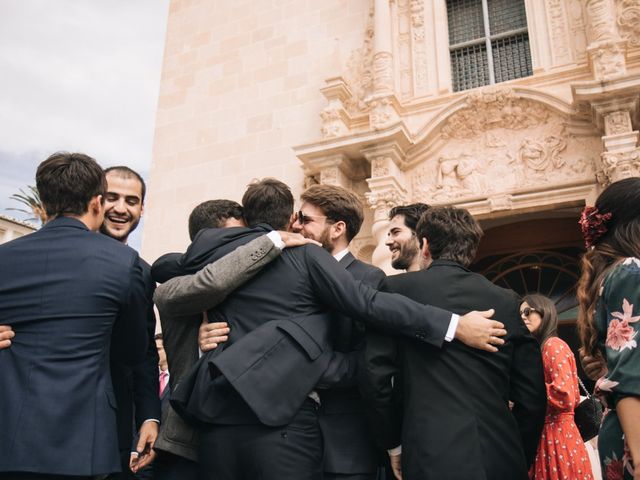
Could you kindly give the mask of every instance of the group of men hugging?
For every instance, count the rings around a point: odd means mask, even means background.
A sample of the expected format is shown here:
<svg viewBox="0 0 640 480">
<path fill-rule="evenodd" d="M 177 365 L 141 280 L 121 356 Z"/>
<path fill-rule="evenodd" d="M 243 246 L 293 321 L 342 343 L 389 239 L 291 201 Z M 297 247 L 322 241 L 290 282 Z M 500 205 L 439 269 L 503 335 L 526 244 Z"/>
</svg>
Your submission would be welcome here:
<svg viewBox="0 0 640 480">
<path fill-rule="evenodd" d="M 407 271 L 387 278 L 382 270 L 357 259 L 348 248 L 364 222 L 363 206 L 357 195 L 341 186 L 313 185 L 301 194 L 299 209 L 288 185 L 270 177 L 249 184 L 240 204 L 229 200 L 209 200 L 194 208 L 187 224 L 192 243 L 184 253 L 165 254 L 150 267 L 126 243 L 144 211 L 145 185 L 141 176 L 127 167 L 103 168 L 84 154 L 59 152 L 39 164 L 35 181 L 49 220 L 39 231 L 0 246 L 0 479 L 131 478 L 238 480 L 284 480 L 495 479 L 524 480 L 535 455 L 547 405 L 540 347 L 519 316 L 519 297 L 470 271 L 483 232 L 475 219 L 464 209 L 413 204 L 391 209 L 387 242 L 395 269 Z M 153 303 L 158 309 L 170 375 L 168 389 L 159 380 Z"/>
</svg>

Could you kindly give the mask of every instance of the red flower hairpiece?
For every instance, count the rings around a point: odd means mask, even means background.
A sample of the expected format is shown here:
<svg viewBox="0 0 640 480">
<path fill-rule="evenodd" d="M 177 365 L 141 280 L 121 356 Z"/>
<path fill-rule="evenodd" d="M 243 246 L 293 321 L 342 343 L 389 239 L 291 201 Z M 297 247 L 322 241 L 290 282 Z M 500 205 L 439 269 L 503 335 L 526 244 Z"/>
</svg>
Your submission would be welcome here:
<svg viewBox="0 0 640 480">
<path fill-rule="evenodd" d="M 612 214 L 610 213 L 601 214 L 596 207 L 590 206 L 586 206 L 583 210 L 579 222 L 584 239 L 586 248 L 589 248 L 595 244 L 608 230 L 606 223 L 612 218 Z"/>
</svg>

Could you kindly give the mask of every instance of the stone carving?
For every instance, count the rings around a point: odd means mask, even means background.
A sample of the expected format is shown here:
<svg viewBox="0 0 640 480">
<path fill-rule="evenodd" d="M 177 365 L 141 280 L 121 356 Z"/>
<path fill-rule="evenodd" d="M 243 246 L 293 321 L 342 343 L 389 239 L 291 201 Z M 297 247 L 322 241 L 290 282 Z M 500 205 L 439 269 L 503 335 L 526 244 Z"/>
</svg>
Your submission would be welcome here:
<svg viewBox="0 0 640 480">
<path fill-rule="evenodd" d="M 397 26 L 398 66 L 400 77 L 400 91 L 402 96 L 406 98 L 411 96 L 412 92 L 412 75 L 411 26 L 409 3 L 408 0 L 398 2 L 397 13 Z"/>
<path fill-rule="evenodd" d="M 590 42 L 614 41 L 619 39 L 615 28 L 615 21 L 613 17 L 613 6 L 610 0 L 587 0 L 586 8 L 589 20 L 589 38 Z"/>
<path fill-rule="evenodd" d="M 571 62 L 571 53 L 569 47 L 570 43 L 568 39 L 568 32 L 566 20 L 567 18 L 564 5 L 564 0 L 547 0 L 547 11 L 549 16 L 552 45 L 552 52 L 554 59 L 554 64 L 559 65 Z"/>
<path fill-rule="evenodd" d="M 345 125 L 338 109 L 331 106 L 328 106 L 319 113 L 322 121 L 321 132 L 323 138 L 334 138 L 348 133 Z"/>
<path fill-rule="evenodd" d="M 374 54 L 373 61 L 373 67 L 374 93 L 382 93 L 387 94 L 393 92 L 393 73 L 392 56 L 390 52 L 381 51 Z"/>
<path fill-rule="evenodd" d="M 389 175 L 389 170 L 388 163 L 392 161 L 389 157 L 380 157 L 382 158 L 377 158 L 372 161 L 372 172 L 371 177 L 381 177 Z"/>
<path fill-rule="evenodd" d="M 441 131 L 441 135 L 443 139 L 466 138 L 478 135 L 483 132 L 498 128 L 517 130 L 534 127 L 546 121 L 549 115 L 548 109 L 540 103 L 517 97 L 510 88 L 502 87 L 494 87 L 472 92 L 467 95 L 466 102 L 467 106 L 459 110 L 447 119 Z"/>
<path fill-rule="evenodd" d="M 317 177 L 317 175 L 306 173 L 303 182 L 303 190 L 305 190 L 314 185 L 316 185 L 320 183 Z"/>
<path fill-rule="evenodd" d="M 550 165 L 557 170 L 564 165 L 564 161 L 560 155 L 560 152 L 566 149 L 566 141 L 562 138 L 554 136 L 549 136 L 542 142 L 536 141 L 529 139 L 524 139 L 520 147 L 518 154 L 518 158 L 526 167 L 537 172 L 546 171 Z"/>
<path fill-rule="evenodd" d="M 345 77 L 353 95 L 346 103 L 347 110 L 352 114 L 362 113 L 368 109 L 365 99 L 370 96 L 373 90 L 373 78 L 374 30 L 374 10 L 372 6 L 369 10 L 367 25 L 365 32 L 365 38 L 362 47 L 352 52 L 347 63 L 347 69 Z"/>
<path fill-rule="evenodd" d="M 569 13 L 570 35 L 569 37 L 572 42 L 575 60 L 579 61 L 583 61 L 586 56 L 587 41 L 586 34 L 586 28 L 585 13 L 583 8 L 583 4 L 581 0 L 570 0 L 568 8 Z"/>
<path fill-rule="evenodd" d="M 596 177 L 601 184 L 605 186 L 612 182 L 635 176 L 640 176 L 640 149 L 617 152 L 606 152 L 601 155 L 602 167 Z"/>
<path fill-rule="evenodd" d="M 513 203 L 511 195 L 503 194 L 505 195 L 500 195 L 494 196 L 489 198 L 489 208 L 491 212 L 498 211 L 511 210 Z"/>
<path fill-rule="evenodd" d="M 398 205 L 405 203 L 406 199 L 406 193 L 392 187 L 378 189 L 364 194 L 372 209 L 376 210 L 380 209 L 384 210 L 388 210 Z"/>
<path fill-rule="evenodd" d="M 428 158 L 406 174 L 412 181 L 412 200 L 443 204 L 481 198 L 489 199 L 491 209 L 507 208 L 512 195 L 521 190 L 582 181 L 593 181 L 595 170 L 594 152 L 600 151 L 602 139 L 598 136 L 586 136 L 574 137 L 567 132 L 564 118 L 536 101 L 516 97 L 512 92 L 503 89 L 497 92 L 484 91 L 467 100 L 465 107 L 455 113 L 446 122 L 442 131 L 446 139 L 435 153 L 430 153 Z"/>
<path fill-rule="evenodd" d="M 326 167 L 321 170 L 320 181 L 321 184 L 330 185 L 339 185 L 339 180 L 340 174 L 339 169 L 336 165 L 331 167 Z"/>
<path fill-rule="evenodd" d="M 370 104 L 371 109 L 369 114 L 370 126 L 372 129 L 377 130 L 385 128 L 398 120 L 398 116 L 389 97 L 383 97 L 371 101 Z"/>
<path fill-rule="evenodd" d="M 593 66 L 594 75 L 596 79 L 607 79 L 625 74 L 626 73 L 625 62 L 625 49 L 624 44 L 611 42 L 609 43 L 600 44 L 595 47 L 590 47 L 589 50 Z"/>
<path fill-rule="evenodd" d="M 425 36 L 424 13 L 424 0 L 411 0 L 412 39 L 413 43 L 413 51 L 412 51 L 414 63 L 413 70 L 415 77 L 415 87 L 416 93 L 422 93 L 426 91 L 427 87 L 427 57 Z"/>
<path fill-rule="evenodd" d="M 619 134 L 628 133 L 632 131 L 632 127 L 629 112 L 627 111 L 618 111 L 606 115 L 605 120 L 605 131 L 606 135 L 615 135 Z"/>
<path fill-rule="evenodd" d="M 640 0 L 623 0 L 619 3 L 617 22 L 622 38 L 628 41 L 629 45 L 633 47 L 640 47 Z"/>
<path fill-rule="evenodd" d="M 486 177 L 485 173 L 476 159 L 470 155 L 462 154 L 462 155 L 450 157 L 440 157 L 438 161 L 439 162 L 435 196 L 436 198 L 445 196 L 448 197 L 455 196 L 455 197 L 473 194 L 475 192 L 482 192 L 486 191 Z"/>
</svg>

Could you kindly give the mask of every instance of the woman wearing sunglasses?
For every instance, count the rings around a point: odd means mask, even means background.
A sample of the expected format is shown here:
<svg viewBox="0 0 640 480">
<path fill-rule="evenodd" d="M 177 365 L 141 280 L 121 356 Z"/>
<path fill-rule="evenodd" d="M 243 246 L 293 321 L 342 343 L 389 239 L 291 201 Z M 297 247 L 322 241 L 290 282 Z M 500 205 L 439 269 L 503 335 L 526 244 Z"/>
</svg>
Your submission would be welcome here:
<svg viewBox="0 0 640 480">
<path fill-rule="evenodd" d="M 594 479 L 588 454 L 574 420 L 574 409 L 580 403 L 580 398 L 575 358 L 569 346 L 557 336 L 558 315 L 554 304 L 548 297 L 537 294 L 526 295 L 520 309 L 520 314 L 526 326 L 541 344 L 543 359 L 545 381 L 547 388 L 547 413 L 535 460 L 530 472 L 530 478 L 538 480 L 574 479 L 581 480 Z"/>
<path fill-rule="evenodd" d="M 605 417 L 599 434 L 598 447 L 604 476 L 608 479 L 629 479 L 640 480 L 640 351 L 638 347 L 640 324 L 640 178 L 629 178 L 612 184 L 601 193 L 593 207 L 585 207 L 580 222 L 587 250 L 582 259 L 582 275 L 579 283 L 578 294 L 580 304 L 578 327 L 585 355 L 592 357 L 603 356 L 607 364 L 608 374 L 597 382 L 596 391 L 611 410 Z"/>
</svg>

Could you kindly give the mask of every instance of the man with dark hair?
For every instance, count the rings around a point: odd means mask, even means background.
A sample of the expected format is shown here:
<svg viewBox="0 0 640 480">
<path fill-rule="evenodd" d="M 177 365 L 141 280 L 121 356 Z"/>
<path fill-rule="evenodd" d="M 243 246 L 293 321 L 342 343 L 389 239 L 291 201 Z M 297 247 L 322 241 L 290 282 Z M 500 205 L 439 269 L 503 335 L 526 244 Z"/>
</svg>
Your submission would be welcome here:
<svg viewBox="0 0 640 480">
<path fill-rule="evenodd" d="M 158 393 L 159 386 L 157 373 L 158 355 L 154 339 L 156 323 L 152 300 L 155 284 L 151 279 L 149 265 L 141 259 L 146 285 L 147 312 L 146 319 L 148 346 L 144 361 L 133 367 L 122 364 L 116 356 L 112 356 L 111 363 L 113 385 L 118 406 L 117 417 L 122 471 L 116 478 L 122 480 L 133 478 L 131 473 L 152 463 L 155 455 L 152 448 L 158 435 L 161 408 Z M 102 233 L 126 245 L 130 235 L 138 226 L 144 211 L 144 200 L 146 192 L 146 185 L 140 174 L 125 166 L 116 166 L 105 169 L 107 184 L 105 195 L 105 217 L 100 229 Z M 121 339 L 114 337 L 112 344 L 117 346 Z M 134 437 L 134 426 L 139 433 Z M 136 445 L 131 445 L 135 438 Z"/>
<path fill-rule="evenodd" d="M 496 349 L 490 343 L 501 344 L 502 325 L 485 319 L 493 312 L 473 312 L 462 317 L 382 293 L 357 282 L 322 249 L 310 245 L 285 251 L 250 282 L 234 290 L 213 313 L 225 317 L 231 326 L 229 338 L 224 347 L 203 358 L 199 368 L 203 379 L 214 377 L 211 381 L 200 385 L 205 391 L 194 391 L 186 406 L 187 412 L 211 424 L 201 429 L 200 470 L 202 476 L 224 480 L 246 478 L 315 480 L 322 477 L 322 441 L 317 424 L 317 403 L 308 395 L 322 379 L 335 353 L 330 347 L 328 310 L 334 309 L 440 347 L 450 334 L 490 351 Z M 206 290 L 202 284 L 207 265 L 255 237 L 289 224 L 293 218 L 293 198 L 288 188 L 281 182 L 269 180 L 250 185 L 251 194 L 244 197 L 245 218 L 252 228 L 240 229 L 206 230 L 199 234 L 179 263 L 184 274 L 198 272 L 190 277 L 178 278 L 171 282 L 192 282 L 194 289 Z M 163 265 L 157 263 L 151 268 L 158 273 L 166 272 Z M 175 303 L 188 306 L 190 297 L 186 295 Z"/>
<path fill-rule="evenodd" d="M 237 226 L 245 226 L 243 215 L 242 206 L 236 202 L 229 200 L 219 199 L 221 200 L 209 200 L 201 203 L 194 208 L 189 216 L 188 222 L 190 239 L 193 240 L 198 232 L 205 228 L 223 228 Z"/>
<path fill-rule="evenodd" d="M 467 267 L 474 259 L 482 233 L 479 225 L 467 210 L 450 207 L 431 208 L 423 216 L 416 228 L 425 267 L 420 271 L 387 277 L 384 290 L 403 294 L 421 303 L 438 305 L 454 312 L 465 312 L 470 307 L 495 307 L 496 317 L 502 320 L 507 330 L 506 342 L 497 353 L 487 354 L 455 341 L 443 350 L 410 339 L 386 337 L 386 342 L 367 343 L 366 350 L 369 366 L 361 372 L 361 386 L 372 412 L 372 426 L 382 447 L 396 450 L 390 453 L 392 465 L 406 480 L 437 479 L 465 480 L 471 478 L 527 480 L 527 470 L 534 458 L 546 411 L 546 394 L 540 349 L 536 340 L 528 331 L 519 315 L 519 299 L 515 292 L 498 287 L 479 274 L 470 272 Z"/>
<path fill-rule="evenodd" d="M 414 271 L 420 270 L 421 266 L 421 260 L 420 249 L 418 239 L 415 233 L 416 225 L 423 214 L 429 209 L 429 205 L 422 203 L 415 203 L 410 205 L 398 206 L 391 209 L 388 217 L 390 221 L 388 234 L 385 242 L 392 254 L 392 267 L 399 270 Z"/>
<path fill-rule="evenodd" d="M 11 347 L 0 351 L 0 364 L 3 373 L 0 377 L 0 478 L 27 479 L 67 478 L 85 478 L 120 471 L 116 423 L 116 405 L 109 372 L 109 356 L 116 357 L 123 363 L 134 364 L 143 360 L 147 345 L 144 319 L 146 312 L 144 277 L 138 254 L 133 250 L 102 235 L 94 235 L 104 220 L 103 196 L 107 187 L 104 173 L 95 160 L 83 154 L 60 152 L 52 155 L 38 166 L 35 182 L 50 220 L 38 231 L 0 246 L 0 324 L 10 324 L 16 334 Z M 112 334 L 121 340 L 109 350 Z"/>
</svg>

